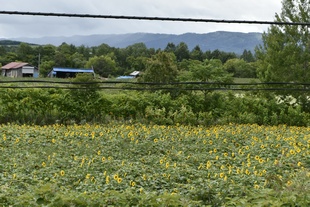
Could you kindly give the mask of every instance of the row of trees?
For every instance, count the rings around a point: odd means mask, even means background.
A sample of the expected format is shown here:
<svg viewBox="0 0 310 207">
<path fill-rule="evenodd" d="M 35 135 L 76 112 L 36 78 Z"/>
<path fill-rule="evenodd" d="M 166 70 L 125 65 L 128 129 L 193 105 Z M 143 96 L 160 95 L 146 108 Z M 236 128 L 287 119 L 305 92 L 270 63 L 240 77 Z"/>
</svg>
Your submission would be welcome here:
<svg viewBox="0 0 310 207">
<path fill-rule="evenodd" d="M 39 53 L 41 56 L 40 72 L 43 77 L 50 71 L 53 66 L 72 67 L 82 68 L 85 67 L 93 67 L 96 73 L 104 77 L 108 77 L 128 74 L 135 70 L 144 71 L 143 81 L 167 82 L 174 81 L 217 81 L 226 82 L 231 80 L 231 77 L 257 77 L 263 82 L 272 82 L 305 83 L 302 88 L 296 88 L 300 91 L 294 90 L 280 90 L 276 95 L 291 95 L 308 111 L 310 111 L 309 96 L 307 92 L 309 88 L 310 72 L 310 30 L 309 26 L 310 18 L 310 0 L 282 0 L 282 8 L 281 13 L 275 15 L 275 22 L 284 22 L 285 24 L 275 24 L 270 26 L 267 32 L 263 34 L 263 44 L 258 46 L 255 50 L 255 55 L 250 51 L 245 50 L 243 54 L 239 56 L 233 53 L 229 53 L 217 50 L 213 51 L 202 51 L 198 45 L 190 51 L 184 41 L 177 45 L 170 43 L 162 50 L 156 50 L 152 48 L 147 48 L 145 44 L 140 43 L 129 46 L 126 48 L 116 48 L 103 44 L 97 47 L 90 47 L 69 45 L 65 43 L 57 47 L 52 45 L 36 46 L 31 46 L 23 43 L 16 47 L 12 47 L 4 46 L 0 47 L 0 63 L 5 64 L 12 61 L 25 61 L 37 66 Z M 291 85 L 279 86 L 284 88 L 297 86 Z M 301 24 L 287 24 L 289 22 L 298 22 Z"/>
<path fill-rule="evenodd" d="M 255 59 L 251 51 L 244 50 L 243 54 L 238 56 L 237 54 L 216 50 L 203 52 L 198 45 L 190 51 L 186 43 L 182 42 L 180 44 L 168 43 L 164 50 L 156 50 L 152 48 L 147 48 L 144 43 L 140 43 L 134 44 L 125 48 L 115 48 L 105 44 L 96 47 L 76 46 L 64 43 L 57 47 L 52 45 L 47 45 L 39 46 L 22 43 L 14 47 L 10 46 L 0 46 L 0 62 L 2 65 L 14 61 L 21 61 L 28 62 L 35 66 L 38 65 L 40 55 L 40 73 L 42 77 L 46 76 L 52 67 L 58 66 L 60 67 L 89 68 L 93 67 L 96 73 L 103 77 L 109 77 L 113 76 L 126 75 L 135 70 L 145 71 L 151 62 L 155 59 L 160 59 L 164 56 L 170 57 L 171 64 L 174 64 L 178 72 L 189 71 L 190 66 L 194 64 L 203 64 L 207 61 L 216 59 L 222 63 L 223 68 L 238 77 L 240 76 L 255 77 L 255 69 L 247 63 L 254 63 Z M 245 74 L 249 72 L 243 71 L 249 68 L 251 70 L 250 74 Z M 227 61 L 225 68 L 224 65 Z"/>
</svg>

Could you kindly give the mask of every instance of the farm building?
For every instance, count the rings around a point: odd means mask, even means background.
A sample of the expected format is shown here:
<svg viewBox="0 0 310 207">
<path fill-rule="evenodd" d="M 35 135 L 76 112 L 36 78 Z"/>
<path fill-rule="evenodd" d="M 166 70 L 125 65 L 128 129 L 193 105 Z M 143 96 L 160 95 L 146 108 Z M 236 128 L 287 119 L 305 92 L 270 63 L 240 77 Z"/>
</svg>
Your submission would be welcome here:
<svg viewBox="0 0 310 207">
<path fill-rule="evenodd" d="M 118 79 L 131 79 L 136 78 L 140 76 L 140 71 L 135 71 L 126 76 L 120 76 L 116 78 Z"/>
<path fill-rule="evenodd" d="M 65 78 L 72 78 L 76 77 L 76 74 L 81 73 L 90 73 L 94 75 L 94 70 L 92 69 L 85 69 L 67 68 L 63 68 L 55 67 L 48 75 L 48 77 Z"/>
<path fill-rule="evenodd" d="M 135 78 L 138 78 L 136 77 L 140 76 L 140 71 L 135 71 L 129 74 L 129 75 Z"/>
<path fill-rule="evenodd" d="M 1 67 L 2 71 L 2 76 L 11 77 L 38 77 L 38 68 L 30 65 L 29 63 L 21 62 L 12 62 L 8 64 Z"/>
</svg>

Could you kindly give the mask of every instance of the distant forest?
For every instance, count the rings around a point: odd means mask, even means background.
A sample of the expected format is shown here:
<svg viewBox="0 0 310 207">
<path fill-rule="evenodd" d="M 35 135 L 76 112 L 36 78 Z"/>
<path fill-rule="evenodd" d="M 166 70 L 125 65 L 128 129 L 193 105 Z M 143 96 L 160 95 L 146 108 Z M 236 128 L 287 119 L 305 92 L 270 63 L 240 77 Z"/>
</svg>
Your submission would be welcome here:
<svg viewBox="0 0 310 207">
<path fill-rule="evenodd" d="M 19 61 L 26 62 L 34 66 L 39 66 L 40 77 L 46 77 L 53 67 L 84 68 L 93 68 L 98 76 L 110 78 L 128 74 L 134 71 L 146 72 L 158 57 L 158 54 L 164 54 L 164 56 L 169 57 L 169 65 L 177 69 L 172 81 L 183 80 L 187 81 L 196 80 L 203 81 L 207 79 L 215 79 L 211 77 L 213 73 L 226 73 L 233 77 L 250 78 L 256 78 L 256 60 L 251 51 L 245 50 L 240 56 L 234 53 L 217 50 L 203 52 L 198 44 L 191 51 L 185 41 L 178 44 L 168 43 L 164 50 L 160 49 L 149 48 L 143 43 L 137 43 L 124 48 L 120 48 L 112 47 L 106 44 L 102 44 L 98 46 L 91 47 L 83 46 L 76 46 L 72 44 L 63 43 L 59 46 L 49 45 L 35 45 L 22 42 L 6 40 L 0 40 L 0 63 L 2 66 L 13 61 Z M 208 78 L 197 76 L 200 67 L 216 69 Z"/>
</svg>

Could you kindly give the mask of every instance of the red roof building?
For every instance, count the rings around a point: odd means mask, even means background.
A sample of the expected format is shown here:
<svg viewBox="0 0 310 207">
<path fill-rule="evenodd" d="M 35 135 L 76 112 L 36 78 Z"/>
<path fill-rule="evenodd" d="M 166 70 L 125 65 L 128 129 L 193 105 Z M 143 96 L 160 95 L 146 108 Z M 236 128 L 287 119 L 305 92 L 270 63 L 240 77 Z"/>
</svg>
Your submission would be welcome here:
<svg viewBox="0 0 310 207">
<path fill-rule="evenodd" d="M 22 62 L 12 62 L 8 64 L 1 67 L 2 71 L 2 76 L 11 77 L 37 77 L 38 75 L 38 70 L 36 67 L 32 66 L 28 63 Z"/>
</svg>

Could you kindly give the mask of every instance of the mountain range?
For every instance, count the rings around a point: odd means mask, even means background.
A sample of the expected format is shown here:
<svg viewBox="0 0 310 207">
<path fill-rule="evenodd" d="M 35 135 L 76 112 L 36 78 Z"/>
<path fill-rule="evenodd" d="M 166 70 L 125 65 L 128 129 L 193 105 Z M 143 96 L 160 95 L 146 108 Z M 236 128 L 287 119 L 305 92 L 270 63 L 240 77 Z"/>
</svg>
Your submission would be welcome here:
<svg viewBox="0 0 310 207">
<path fill-rule="evenodd" d="M 82 45 L 91 47 L 92 46 L 98 46 L 101 44 L 106 44 L 112 47 L 123 48 L 136 43 L 144 43 L 148 48 L 163 49 L 167 46 L 168 43 L 173 43 L 177 45 L 181 42 L 185 42 L 190 50 L 199 45 L 202 51 L 212 51 L 217 49 L 221 51 L 230 52 L 234 52 L 241 55 L 244 50 L 254 51 L 254 48 L 262 43 L 262 33 L 246 33 L 236 32 L 218 31 L 214 32 L 201 34 L 194 33 L 174 34 L 138 33 L 122 34 L 109 34 L 87 35 L 77 35 L 68 37 L 60 36 L 51 36 L 36 38 L 23 37 L 10 39 L 11 40 L 43 45 L 50 44 L 57 46 L 63 43 L 72 44 L 78 46 Z"/>
</svg>

